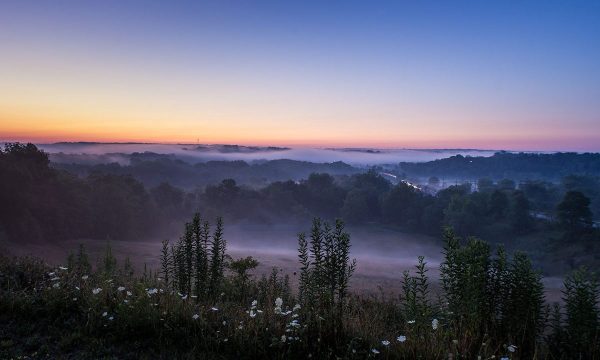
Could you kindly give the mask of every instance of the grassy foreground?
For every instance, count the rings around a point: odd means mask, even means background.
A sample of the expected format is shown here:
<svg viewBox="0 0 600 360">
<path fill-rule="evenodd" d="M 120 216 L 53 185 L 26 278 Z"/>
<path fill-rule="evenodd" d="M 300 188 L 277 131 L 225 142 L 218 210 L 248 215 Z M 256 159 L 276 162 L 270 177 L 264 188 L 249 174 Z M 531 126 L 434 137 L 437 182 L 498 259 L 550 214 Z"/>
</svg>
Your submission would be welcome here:
<svg viewBox="0 0 600 360">
<path fill-rule="evenodd" d="M 406 272 L 401 280 L 403 292 L 396 300 L 357 296 L 348 292 L 348 285 L 356 263 L 349 258 L 350 238 L 339 221 L 333 227 L 316 219 L 308 236 L 299 234 L 299 289 L 290 289 L 289 280 L 275 269 L 270 276 L 255 279 L 249 274 L 258 263 L 252 258 L 234 260 L 227 257 L 222 224 L 219 220 L 214 230 L 197 216 L 186 227 L 183 237 L 176 244 L 164 243 L 160 270 L 134 274 L 128 261 L 119 266 L 109 249 L 93 271 L 83 247 L 62 266 L 50 266 L 39 259 L 0 257 L 0 359 L 48 358 L 55 359 L 155 359 L 159 358 L 242 359 L 373 358 L 396 359 L 533 359 L 600 359 L 598 316 L 598 287 L 593 274 L 582 269 L 565 278 L 564 305 L 544 303 L 541 277 L 524 254 L 518 253 L 508 257 L 500 247 L 493 256 L 489 244 L 477 239 L 460 240 L 450 231 L 445 232 L 445 260 L 441 266 L 441 293 L 431 293 L 425 260 L 420 257 L 414 272 Z"/>
</svg>

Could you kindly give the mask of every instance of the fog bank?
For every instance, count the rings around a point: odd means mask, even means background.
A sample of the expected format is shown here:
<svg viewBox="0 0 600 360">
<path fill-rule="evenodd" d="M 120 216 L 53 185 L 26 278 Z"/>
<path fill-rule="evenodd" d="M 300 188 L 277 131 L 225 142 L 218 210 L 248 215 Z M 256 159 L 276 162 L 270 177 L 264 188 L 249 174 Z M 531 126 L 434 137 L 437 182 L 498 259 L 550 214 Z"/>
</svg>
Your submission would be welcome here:
<svg viewBox="0 0 600 360">
<path fill-rule="evenodd" d="M 466 156 L 491 156 L 496 151 L 488 150 L 464 149 L 393 149 L 341 148 L 337 149 L 329 148 L 280 148 L 221 145 L 175 144 L 86 143 L 55 143 L 53 144 L 38 144 L 38 147 L 52 154 L 59 153 L 74 155 L 91 155 L 102 156 L 98 162 L 112 161 L 121 163 L 126 162 L 126 157 L 119 157 L 119 154 L 127 154 L 148 152 L 166 155 L 172 155 L 178 159 L 192 163 L 214 160 L 243 160 L 249 162 L 263 160 L 287 159 L 320 163 L 341 161 L 353 165 L 361 166 L 383 164 L 391 164 L 401 162 L 422 162 L 445 158 L 459 154 Z M 77 158 L 69 158 L 76 162 Z"/>
</svg>

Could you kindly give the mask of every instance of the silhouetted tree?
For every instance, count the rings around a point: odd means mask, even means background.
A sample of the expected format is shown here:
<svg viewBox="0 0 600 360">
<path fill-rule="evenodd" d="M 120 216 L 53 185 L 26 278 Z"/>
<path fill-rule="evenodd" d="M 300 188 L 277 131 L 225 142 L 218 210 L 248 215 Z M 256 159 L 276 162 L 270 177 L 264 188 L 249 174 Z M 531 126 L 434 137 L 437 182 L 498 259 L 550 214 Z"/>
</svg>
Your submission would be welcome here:
<svg viewBox="0 0 600 360">
<path fill-rule="evenodd" d="M 590 228 L 592 223 L 592 214 L 589 208 L 590 200 L 582 193 L 578 191 L 568 191 L 561 202 L 557 207 L 557 216 L 560 222 L 563 226 L 565 230 L 572 233 Z"/>
</svg>

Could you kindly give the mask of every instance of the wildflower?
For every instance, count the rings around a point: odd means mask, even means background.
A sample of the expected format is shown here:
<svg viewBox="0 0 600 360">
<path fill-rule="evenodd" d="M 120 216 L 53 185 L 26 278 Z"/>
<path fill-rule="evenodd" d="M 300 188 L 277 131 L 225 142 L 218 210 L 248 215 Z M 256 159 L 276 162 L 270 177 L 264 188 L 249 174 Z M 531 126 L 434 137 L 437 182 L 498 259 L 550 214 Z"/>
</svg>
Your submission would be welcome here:
<svg viewBox="0 0 600 360">
<path fill-rule="evenodd" d="M 228 338 L 226 338 L 222 341 L 227 342 L 228 342 Z"/>
<path fill-rule="evenodd" d="M 130 301 L 126 299 L 124 301 L 125 305 L 126 304 Z"/>
<path fill-rule="evenodd" d="M 282 335 L 281 338 L 281 342 L 286 342 L 287 338 L 286 335 Z"/>
<path fill-rule="evenodd" d="M 296 304 L 295 306 L 294 304 L 293 311 L 295 311 L 300 310 L 301 308 L 300 304 Z"/>
<path fill-rule="evenodd" d="M 60 287 L 60 283 L 56 282 L 58 283 L 54 283 L 53 285 L 53 289 L 54 288 L 58 289 Z"/>
<path fill-rule="evenodd" d="M 388 346 L 390 345 L 390 341 L 386 340 L 383 340 L 381 343 L 383 344 L 381 345 Z"/>
<path fill-rule="evenodd" d="M 108 283 L 112 283 L 113 281 L 113 279 L 109 279 L 104 282 Z"/>
<path fill-rule="evenodd" d="M 223 321 L 222 324 L 224 326 L 227 324 L 226 321 Z"/>
<path fill-rule="evenodd" d="M 409 324 L 413 324 L 417 321 L 413 320 L 410 320 L 406 322 Z"/>
<path fill-rule="evenodd" d="M 89 276 L 88 275 L 84 275 L 81 277 L 83 280 L 87 280 Z"/>
<path fill-rule="evenodd" d="M 95 295 L 99 294 L 102 290 L 101 288 L 96 288 L 92 290 L 92 293 Z"/>
<path fill-rule="evenodd" d="M 398 336 L 396 340 L 397 340 L 397 341 L 402 343 L 406 341 L 407 338 L 405 337 L 407 336 L 401 335 L 399 336 Z"/>
<path fill-rule="evenodd" d="M 283 301 L 279 296 L 275 301 L 275 313 L 281 313 L 281 306 L 283 305 Z"/>
<path fill-rule="evenodd" d="M 52 281 L 56 281 L 60 279 L 60 277 L 52 277 L 54 278 L 50 279 Z"/>
<path fill-rule="evenodd" d="M 59 269 L 65 271 L 69 269 L 66 267 L 60 266 Z"/>
<path fill-rule="evenodd" d="M 187 294 L 181 297 L 182 300 L 186 300 L 188 296 Z"/>
<path fill-rule="evenodd" d="M 194 314 L 192 317 L 192 319 L 196 320 L 200 317 L 199 316 L 198 314 Z"/>
<path fill-rule="evenodd" d="M 218 311 L 219 309 L 215 307 L 213 307 L 212 306 L 211 311 Z"/>
<path fill-rule="evenodd" d="M 380 353 L 377 349 L 373 348 L 371 351 L 372 353 L 376 355 Z"/>
<path fill-rule="evenodd" d="M 132 296 L 132 292 L 130 291 L 128 291 L 126 292 L 127 296 Z"/>
<path fill-rule="evenodd" d="M 257 314 L 253 311 L 255 310 L 250 310 L 249 315 L 251 318 L 257 317 L 256 316 Z"/>
<path fill-rule="evenodd" d="M 516 351 L 517 346 L 513 345 L 509 345 L 507 348 L 508 351 L 511 352 L 511 353 Z"/>
<path fill-rule="evenodd" d="M 115 318 L 112 316 L 111 316 L 107 319 L 111 321 Z"/>
<path fill-rule="evenodd" d="M 243 329 L 243 325 L 240 324 L 237 328 L 238 330 L 242 330 Z"/>
<path fill-rule="evenodd" d="M 261 310 L 256 310 L 257 313 L 263 313 L 263 311 Z"/>
<path fill-rule="evenodd" d="M 121 286 L 116 289 L 120 292 L 121 292 L 125 290 L 125 287 Z"/>
<path fill-rule="evenodd" d="M 48 276 L 51 277 L 55 276 L 55 272 L 50 272 L 49 271 Z"/>
<path fill-rule="evenodd" d="M 77 286 L 75 286 L 75 289 L 79 291 L 81 289 Z"/>
<path fill-rule="evenodd" d="M 457 339 L 453 339 L 455 340 L 452 340 L 453 344 L 458 344 L 458 340 Z"/>
<path fill-rule="evenodd" d="M 103 312 L 102 317 L 106 317 L 107 316 L 107 312 Z"/>
<path fill-rule="evenodd" d="M 432 328 L 433 330 L 437 330 L 439 323 L 439 321 L 438 320 L 434 318 L 432 321 Z"/>
<path fill-rule="evenodd" d="M 158 293 L 158 289 L 154 288 L 150 289 L 148 289 L 147 292 L 148 296 L 150 296 L 154 294 L 157 294 Z"/>
<path fill-rule="evenodd" d="M 253 300 L 251 305 L 253 308 L 257 306 L 257 300 Z"/>
</svg>

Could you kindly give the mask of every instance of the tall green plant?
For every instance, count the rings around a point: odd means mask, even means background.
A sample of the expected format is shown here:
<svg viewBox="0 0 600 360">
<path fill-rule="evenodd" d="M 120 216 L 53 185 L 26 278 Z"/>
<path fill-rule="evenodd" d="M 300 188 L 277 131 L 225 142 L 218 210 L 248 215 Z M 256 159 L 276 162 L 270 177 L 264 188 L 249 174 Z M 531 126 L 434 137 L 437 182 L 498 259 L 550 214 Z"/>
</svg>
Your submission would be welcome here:
<svg viewBox="0 0 600 360">
<path fill-rule="evenodd" d="M 344 225 L 341 220 L 337 220 L 333 229 L 326 223 L 322 223 L 320 219 L 314 219 L 311 231 L 310 246 L 307 242 L 304 234 L 299 234 L 298 238 L 299 244 L 299 256 L 301 264 L 300 289 L 300 296 L 305 306 L 311 309 L 317 317 L 325 319 L 327 328 L 334 333 L 340 333 L 342 329 L 342 320 L 346 306 L 349 281 L 356 267 L 356 260 L 350 260 L 349 254 L 350 250 L 350 235 L 344 231 Z"/>
<path fill-rule="evenodd" d="M 595 274 L 590 272 L 585 268 L 580 268 L 565 278 L 564 283 L 563 300 L 565 304 L 566 318 L 566 322 L 565 327 L 567 339 L 569 355 L 574 358 L 588 358 L 600 347 L 599 332 L 599 318 L 600 311 L 598 306 L 599 294 L 599 290 L 598 281 Z"/>
<path fill-rule="evenodd" d="M 212 237 L 212 242 L 210 252 L 210 271 L 209 269 L 210 276 L 208 289 L 210 296 L 214 297 L 219 293 L 224 274 L 225 261 L 226 241 L 223 236 L 223 222 L 222 218 L 218 218 L 213 236 Z"/>
</svg>

